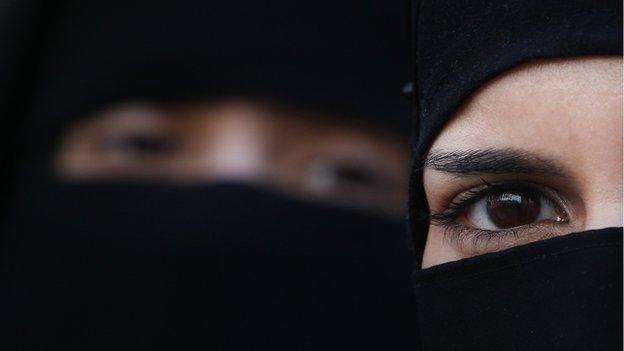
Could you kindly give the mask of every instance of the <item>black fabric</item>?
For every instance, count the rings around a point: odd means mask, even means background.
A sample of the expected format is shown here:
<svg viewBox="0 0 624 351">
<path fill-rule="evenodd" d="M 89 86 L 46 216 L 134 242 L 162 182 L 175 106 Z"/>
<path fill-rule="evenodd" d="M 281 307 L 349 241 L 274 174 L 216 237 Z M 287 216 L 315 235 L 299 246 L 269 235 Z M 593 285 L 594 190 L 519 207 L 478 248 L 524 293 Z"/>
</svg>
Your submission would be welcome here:
<svg viewBox="0 0 624 351">
<path fill-rule="evenodd" d="M 26 147 L 24 135 L 20 128 L 25 123 L 33 105 L 34 95 L 33 87 L 39 76 L 39 62 L 46 48 L 40 44 L 47 28 L 49 27 L 55 9 L 54 4 L 47 2 L 21 1 L 8 1 L 3 3 L 0 13 L 0 161 L 0 174 L 5 181 L 0 186 L 0 190 L 7 199 L 12 191 L 14 174 L 18 164 L 24 155 L 17 150 Z M 7 201 L 0 201 L 0 220 L 4 218 L 6 214 Z"/>
<path fill-rule="evenodd" d="M 450 0 L 435 1 L 423 0 L 412 3 L 413 58 L 414 74 L 414 95 L 416 106 L 416 125 L 414 143 L 414 158 L 410 188 L 410 207 L 411 227 L 414 234 L 417 252 L 421 253 L 425 242 L 428 223 L 423 213 L 427 213 L 428 208 L 422 183 L 421 161 L 441 129 L 461 104 L 487 81 L 495 76 L 520 64 L 534 59 L 605 54 L 622 54 L 622 2 L 618 0 L 573 0 L 569 1 L 547 0 Z"/>
<path fill-rule="evenodd" d="M 415 276 L 422 350 L 617 350 L 622 348 L 622 228 L 610 228 L 567 235 L 494 253 L 440 265 L 417 272 Z"/>
<path fill-rule="evenodd" d="M 401 5 L 387 2 L 197 1 L 11 1 L 0 13 L 5 22 L 0 59 L 1 73 L 0 112 L 8 139 L 3 140 L 2 161 L 10 180 L 3 183 L 10 191 L 3 199 L 0 269 L 0 350 L 150 350 L 154 349 L 277 350 L 414 349 L 414 302 L 409 279 L 411 257 L 403 224 L 363 213 L 296 201 L 242 184 L 185 187 L 132 183 L 67 184 L 56 180 L 48 167 L 55 143 L 68 125 L 112 103 L 134 100 L 173 102 L 227 97 L 260 98 L 340 117 L 344 113 L 377 127 L 405 131 L 404 104 L 399 92 L 404 77 Z"/>
<path fill-rule="evenodd" d="M 407 249 L 403 224 L 355 212 L 307 204 L 278 196 L 245 185 L 190 186 L 186 188 L 144 184 L 66 184 L 42 177 L 40 171 L 22 176 L 18 191 L 21 196 L 12 208 L 11 221 L 3 226 L 4 237 L 0 267 L 2 279 L 0 345 L 5 350 L 61 349 L 65 350 L 158 349 L 264 350 L 269 349 L 295 350 L 413 348 L 413 296 L 409 277 L 411 257 Z"/>
<path fill-rule="evenodd" d="M 37 23 L 45 33 L 35 38 L 38 62 L 32 63 L 39 71 L 27 88 L 33 95 L 32 105 L 38 129 L 45 134 L 55 133 L 76 118 L 115 102 L 130 100 L 169 101 L 230 98 L 255 98 L 339 117 L 346 117 L 404 134 L 408 129 L 407 107 L 400 91 L 407 74 L 407 48 L 402 17 L 402 4 L 386 2 L 329 1 L 298 3 L 283 0 L 222 2 L 189 0 L 114 1 L 65 1 Z"/>
</svg>

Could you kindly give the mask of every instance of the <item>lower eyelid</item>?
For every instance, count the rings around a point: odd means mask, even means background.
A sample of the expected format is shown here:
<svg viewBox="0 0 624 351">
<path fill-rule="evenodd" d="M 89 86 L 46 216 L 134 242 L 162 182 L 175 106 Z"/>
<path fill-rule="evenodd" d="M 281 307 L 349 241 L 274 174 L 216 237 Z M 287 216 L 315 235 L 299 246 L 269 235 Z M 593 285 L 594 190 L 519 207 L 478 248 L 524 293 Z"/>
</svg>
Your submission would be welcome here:
<svg viewBox="0 0 624 351">
<path fill-rule="evenodd" d="M 471 228 L 459 223 L 453 223 L 444 225 L 444 240 L 468 257 L 502 250 L 513 247 L 547 239 L 573 232 L 572 227 L 564 223 L 543 221 L 521 227 L 491 231 L 479 229 Z"/>
</svg>

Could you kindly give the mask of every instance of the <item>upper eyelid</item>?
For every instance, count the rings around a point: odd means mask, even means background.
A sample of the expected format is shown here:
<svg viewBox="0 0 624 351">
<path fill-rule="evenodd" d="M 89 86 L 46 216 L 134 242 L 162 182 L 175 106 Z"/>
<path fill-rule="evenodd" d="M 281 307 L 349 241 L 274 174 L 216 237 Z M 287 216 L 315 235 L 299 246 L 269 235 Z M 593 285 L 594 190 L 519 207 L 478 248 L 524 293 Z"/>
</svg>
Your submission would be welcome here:
<svg viewBox="0 0 624 351">
<path fill-rule="evenodd" d="M 457 196 L 451 200 L 444 210 L 436 213 L 430 212 L 428 216 L 431 222 L 435 224 L 444 224 L 449 223 L 455 220 L 459 214 L 459 212 L 476 202 L 484 195 L 489 191 L 487 187 L 486 188 L 476 191 L 470 189 L 465 191 L 460 194 L 461 195 L 467 192 L 473 192 L 468 196 L 460 201 L 456 200 Z"/>
</svg>

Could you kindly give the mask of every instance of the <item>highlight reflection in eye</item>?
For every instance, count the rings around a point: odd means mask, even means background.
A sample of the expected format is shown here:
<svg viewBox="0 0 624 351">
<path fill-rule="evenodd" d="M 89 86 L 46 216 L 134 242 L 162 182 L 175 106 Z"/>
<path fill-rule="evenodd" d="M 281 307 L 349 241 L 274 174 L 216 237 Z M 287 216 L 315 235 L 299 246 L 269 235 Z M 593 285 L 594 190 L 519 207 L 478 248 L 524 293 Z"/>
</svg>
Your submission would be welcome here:
<svg viewBox="0 0 624 351">
<path fill-rule="evenodd" d="M 442 212 L 431 214 L 432 224 L 445 227 L 445 233 L 451 240 L 458 241 L 471 240 L 473 245 L 478 247 L 491 244 L 494 239 L 507 240 L 509 236 L 514 239 L 522 237 L 527 241 L 535 237 L 541 238 L 555 235 L 560 231 L 556 226 L 565 226 L 570 220 L 570 216 L 566 208 L 565 201 L 556 191 L 536 184 L 512 182 L 508 183 L 485 184 L 466 191 L 456 196 L 446 207 Z M 501 242 L 493 244 L 500 246 Z"/>
</svg>

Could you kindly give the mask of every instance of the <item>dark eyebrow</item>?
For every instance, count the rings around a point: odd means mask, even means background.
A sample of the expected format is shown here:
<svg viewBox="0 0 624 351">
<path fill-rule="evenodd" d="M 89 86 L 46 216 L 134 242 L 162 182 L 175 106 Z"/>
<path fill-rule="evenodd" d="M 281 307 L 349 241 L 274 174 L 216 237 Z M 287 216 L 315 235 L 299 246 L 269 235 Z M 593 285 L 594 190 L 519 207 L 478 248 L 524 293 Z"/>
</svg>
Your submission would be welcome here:
<svg viewBox="0 0 624 351">
<path fill-rule="evenodd" d="M 550 159 L 546 159 L 529 152 L 510 149 L 480 149 L 478 150 L 466 150 L 448 151 L 432 150 L 424 161 L 424 167 L 433 169 L 438 171 L 466 175 L 489 174 L 530 174 L 553 175 L 564 177 L 566 173 L 564 168 L 558 165 L 556 161 Z"/>
</svg>

